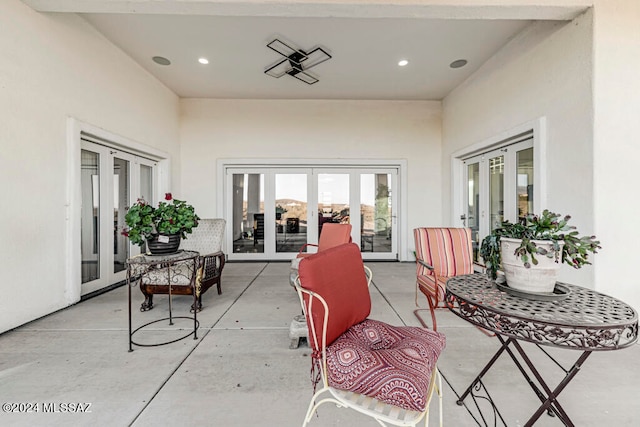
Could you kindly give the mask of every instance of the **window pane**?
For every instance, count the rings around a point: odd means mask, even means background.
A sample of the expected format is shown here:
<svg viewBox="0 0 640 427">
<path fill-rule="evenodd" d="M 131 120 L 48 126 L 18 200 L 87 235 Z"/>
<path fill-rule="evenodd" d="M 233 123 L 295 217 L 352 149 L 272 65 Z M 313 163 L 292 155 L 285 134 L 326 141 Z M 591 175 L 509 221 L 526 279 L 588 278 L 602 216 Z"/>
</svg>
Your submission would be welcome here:
<svg viewBox="0 0 640 427">
<path fill-rule="evenodd" d="M 391 252 L 392 248 L 392 215 L 391 174 L 360 174 L 361 184 L 360 188 L 361 198 L 360 204 L 361 226 L 360 234 L 361 236 L 361 250 L 375 252 Z"/>
<path fill-rule="evenodd" d="M 500 156 L 489 159 L 490 190 L 490 229 L 491 231 L 500 226 L 504 220 L 504 156 Z"/>
<path fill-rule="evenodd" d="M 479 229 L 480 207 L 480 163 L 474 163 L 467 166 L 468 188 L 468 196 L 466 218 L 466 226 L 471 229 L 473 246 L 473 257 L 474 261 L 478 261 Z"/>
<path fill-rule="evenodd" d="M 100 203 L 99 154 L 85 150 L 81 150 L 81 187 L 82 197 L 81 220 L 81 234 L 82 284 L 100 278 L 99 224 L 100 222 Z"/>
<path fill-rule="evenodd" d="M 323 224 L 328 222 L 339 223 L 350 223 L 349 186 L 349 174 L 318 174 L 318 237 L 321 233 Z"/>
<path fill-rule="evenodd" d="M 528 214 L 533 213 L 533 188 L 534 176 L 533 153 L 533 148 L 529 148 L 516 153 L 517 175 L 517 210 L 519 219 L 521 219 Z"/>
<path fill-rule="evenodd" d="M 113 219 L 114 227 L 114 273 L 125 270 L 125 263 L 127 258 L 129 258 L 129 240 L 119 232 L 126 227 L 125 221 L 126 209 L 130 204 L 129 188 L 130 188 L 129 162 L 118 158 L 114 158 L 114 163 L 113 180 L 114 184 L 113 188 L 114 194 Z"/>
<path fill-rule="evenodd" d="M 153 167 L 145 165 L 140 165 L 140 195 L 138 195 L 149 203 L 155 205 L 152 197 L 153 191 Z"/>
<path fill-rule="evenodd" d="M 233 253 L 264 253 L 264 174 L 233 174 Z"/>
<path fill-rule="evenodd" d="M 303 245 L 307 243 L 307 174 L 276 174 L 275 178 L 276 218 L 276 252 L 298 252 Z"/>
</svg>

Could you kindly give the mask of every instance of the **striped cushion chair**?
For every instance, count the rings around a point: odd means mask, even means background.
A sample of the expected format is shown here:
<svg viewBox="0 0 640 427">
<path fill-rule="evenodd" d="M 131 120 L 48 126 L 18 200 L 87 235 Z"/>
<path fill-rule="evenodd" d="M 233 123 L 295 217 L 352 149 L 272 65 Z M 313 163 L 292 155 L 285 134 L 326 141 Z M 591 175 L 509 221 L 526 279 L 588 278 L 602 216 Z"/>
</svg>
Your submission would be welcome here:
<svg viewBox="0 0 640 427">
<path fill-rule="evenodd" d="M 440 302 L 445 300 L 446 282 L 450 277 L 473 273 L 472 241 L 470 228 L 432 228 L 422 227 L 414 229 L 414 235 L 416 251 L 417 270 L 416 297 L 416 305 L 418 305 L 417 296 L 418 289 L 426 296 L 431 314 L 433 329 L 437 330 L 435 310 Z M 426 327 L 424 322 L 418 313 L 420 310 L 413 311 Z"/>
</svg>

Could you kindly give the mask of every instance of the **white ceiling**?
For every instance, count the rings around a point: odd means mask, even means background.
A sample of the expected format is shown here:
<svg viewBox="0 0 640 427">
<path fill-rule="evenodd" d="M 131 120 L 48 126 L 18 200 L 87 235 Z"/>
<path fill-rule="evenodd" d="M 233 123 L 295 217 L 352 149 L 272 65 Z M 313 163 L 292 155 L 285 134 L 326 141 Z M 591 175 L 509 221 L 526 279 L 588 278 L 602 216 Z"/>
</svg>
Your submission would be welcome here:
<svg viewBox="0 0 640 427">
<path fill-rule="evenodd" d="M 178 95 L 189 98 L 313 99 L 439 100 L 443 98 L 531 22 L 525 12 L 507 14 L 492 12 L 502 19 L 487 19 L 487 14 L 465 12 L 455 8 L 446 13 L 439 9 L 427 14 L 424 9 L 402 9 L 356 8 L 335 10 L 331 13 L 321 13 L 317 3 L 292 0 L 293 7 L 277 9 L 262 1 L 230 3 L 217 0 L 166 0 L 162 2 L 87 0 L 22 0 L 36 9 L 45 12 L 79 12 L 90 24 Z M 320 80 L 311 86 L 287 75 L 277 79 L 264 74 L 264 70 L 283 57 L 265 46 L 276 37 L 296 48 L 308 51 L 319 45 L 332 55 L 331 59 L 309 71 Z M 566 19 L 576 14 L 575 8 L 543 14 L 538 10 L 530 15 L 535 18 Z M 160 55 L 172 61 L 170 66 L 158 65 L 151 59 Z M 448 65 L 459 58 L 469 61 L 465 67 L 453 69 Z M 410 60 L 406 68 L 396 65 L 400 59 Z M 209 65 L 198 64 L 198 57 L 209 58 Z M 202 9 L 204 5 L 223 6 L 227 9 Z"/>
</svg>

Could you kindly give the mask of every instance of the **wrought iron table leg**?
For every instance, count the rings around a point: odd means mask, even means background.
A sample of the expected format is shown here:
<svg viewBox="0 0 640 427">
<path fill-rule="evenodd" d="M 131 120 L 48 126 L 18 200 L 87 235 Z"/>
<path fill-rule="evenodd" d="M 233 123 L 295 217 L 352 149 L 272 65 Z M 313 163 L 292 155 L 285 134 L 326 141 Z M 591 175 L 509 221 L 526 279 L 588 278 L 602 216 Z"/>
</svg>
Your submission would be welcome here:
<svg viewBox="0 0 640 427">
<path fill-rule="evenodd" d="M 559 384 L 552 390 L 544 380 L 539 372 L 518 341 L 513 338 L 505 338 L 499 335 L 496 335 L 501 343 L 501 347 L 497 350 L 495 354 L 469 386 L 459 398 L 456 403 L 461 406 L 466 397 L 470 394 L 475 400 L 475 396 L 472 392 L 474 388 L 478 385 L 484 388 L 482 381 L 484 376 L 490 369 L 503 352 L 506 351 L 521 373 L 531 388 L 540 400 L 541 404 L 536 411 L 529 419 L 524 427 L 534 426 L 533 425 L 545 411 L 549 411 L 549 415 L 556 415 L 561 422 L 566 426 L 574 427 L 574 425 L 567 413 L 557 400 L 559 395 L 578 372 L 585 361 L 591 353 L 591 351 L 584 351 L 569 370 L 565 370 L 565 376 Z M 542 388 L 542 390 L 537 386 L 514 353 L 509 347 L 512 343 L 527 366 Z M 497 416 L 506 424 L 490 397 L 488 397 Z M 487 424 L 476 402 L 477 408 L 483 421 Z M 546 356 L 551 357 L 548 353 Z M 485 391 L 488 395 L 486 388 Z"/>
<path fill-rule="evenodd" d="M 502 345 L 487 364 L 469 386 L 456 402 L 458 405 L 462 405 L 465 398 L 469 395 L 476 384 L 480 382 L 482 378 L 489 370 L 502 353 L 502 352 L 506 350 L 508 345 L 514 339 L 510 338 L 506 342 L 502 342 Z"/>
<path fill-rule="evenodd" d="M 559 395 L 580 370 L 585 360 L 589 357 L 592 352 L 588 350 L 583 352 L 570 369 L 566 372 L 565 376 L 560 383 L 556 386 L 554 390 L 551 390 L 533 364 L 527 356 L 523 349 L 518 344 L 516 347 L 538 381 L 542 386 L 547 394 L 547 398 L 537 410 L 530 418 L 525 425 L 525 427 L 531 427 L 543 413 L 551 407 L 565 426 L 575 426 L 569 417 L 557 400 Z"/>
</svg>

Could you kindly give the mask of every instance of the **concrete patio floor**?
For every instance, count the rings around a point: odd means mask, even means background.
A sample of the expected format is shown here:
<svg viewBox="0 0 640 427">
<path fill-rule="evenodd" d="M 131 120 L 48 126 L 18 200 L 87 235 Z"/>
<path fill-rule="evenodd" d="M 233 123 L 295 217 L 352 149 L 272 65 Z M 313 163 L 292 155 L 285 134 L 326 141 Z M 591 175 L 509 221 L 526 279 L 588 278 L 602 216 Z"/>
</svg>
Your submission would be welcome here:
<svg viewBox="0 0 640 427">
<path fill-rule="evenodd" d="M 20 409 L 38 408 L 39 412 L 21 413 L 0 412 L 0 426 L 249 426 L 300 426 L 312 393 L 310 381 L 310 352 L 305 343 L 295 350 L 289 349 L 288 329 L 292 316 L 301 312 L 297 296 L 288 284 L 289 264 L 284 262 L 230 263 L 225 266 L 220 297 L 213 289 L 204 295 L 197 341 L 191 337 L 161 347 L 136 347 L 128 353 L 127 286 L 121 287 L 0 335 L 0 403 L 25 403 Z M 627 349 L 592 354 L 576 377 L 560 396 L 559 400 L 577 426 L 636 426 L 640 424 L 640 405 L 636 404 L 640 391 L 640 348 L 637 344 Z M 445 310 L 438 310 L 439 330 L 447 335 L 447 346 L 439 361 L 439 366 L 450 385 L 444 384 L 444 421 L 447 426 L 477 426 L 465 406 L 457 406 L 453 388 L 460 394 L 498 348 L 498 342 Z M 393 324 L 420 326 L 414 315 L 414 263 L 369 263 L 373 273 L 371 317 Z M 522 426 L 538 404 L 538 400 L 510 360 L 504 355 L 484 379 L 509 426 Z M 375 422 L 357 413 L 328 404 L 321 407 L 310 426 L 375 426 Z M 133 290 L 133 327 L 168 315 L 167 296 L 155 296 L 155 309 L 142 313 L 138 308 L 143 298 L 136 286 Z M 139 342 L 161 342 L 174 334 L 164 322 L 151 325 L 135 335 Z M 174 316 L 187 315 L 191 300 L 187 297 L 173 297 Z M 572 363 L 579 351 L 550 349 L 561 360 Z M 63 403 L 91 404 L 84 413 L 63 412 Z M 545 414 L 535 426 L 559 426 L 562 422 Z M 559 369 L 546 363 L 542 373 L 554 376 L 562 373 Z M 437 425 L 437 398 L 432 402 L 431 425 Z M 189 329 L 192 324 L 179 318 L 175 323 Z"/>
</svg>

